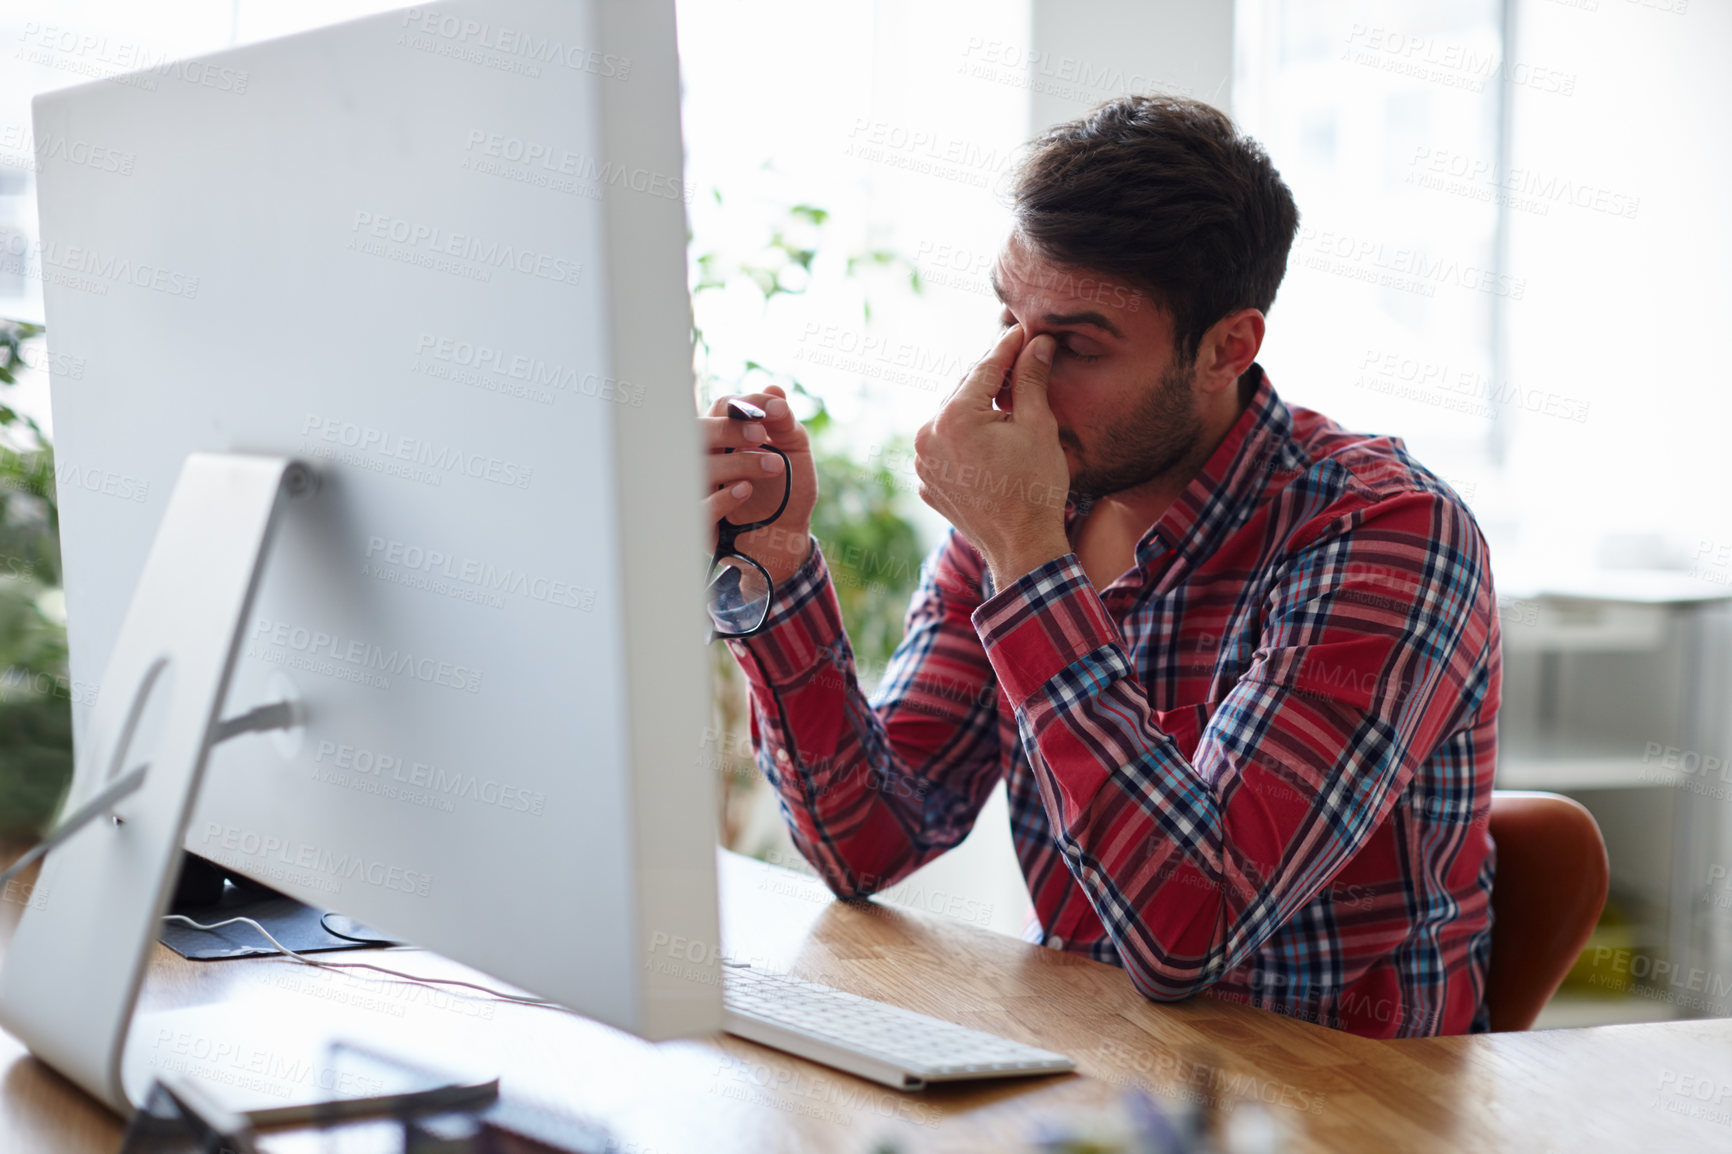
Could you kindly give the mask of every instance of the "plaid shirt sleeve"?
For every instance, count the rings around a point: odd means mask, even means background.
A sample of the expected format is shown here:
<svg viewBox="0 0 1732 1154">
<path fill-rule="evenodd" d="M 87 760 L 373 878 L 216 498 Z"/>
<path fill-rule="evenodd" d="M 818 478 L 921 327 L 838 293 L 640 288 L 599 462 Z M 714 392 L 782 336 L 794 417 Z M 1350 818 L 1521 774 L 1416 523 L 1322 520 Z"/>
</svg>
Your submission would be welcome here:
<svg viewBox="0 0 1732 1154">
<path fill-rule="evenodd" d="M 965 838 L 1002 771 L 996 682 L 970 620 L 980 601 L 981 561 L 953 532 L 925 563 L 906 621 L 905 635 L 870 703 L 860 688 L 825 559 L 815 543 L 810 561 L 778 590 L 767 630 L 749 639 L 728 642 L 750 683 L 756 759 L 776 793 L 796 846 L 839 897 L 865 896 L 900 879 Z"/>
<path fill-rule="evenodd" d="M 978 607 L 972 620 L 1008 697 L 1062 856 L 1099 916 L 1137 987 L 1151 999 L 1179 999 L 1202 991 L 1236 968 L 1334 878 L 1384 819 L 1429 751 L 1478 707 L 1484 684 L 1474 676 L 1496 634 L 1484 542 L 1464 509 L 1432 492 L 1410 492 L 1333 507 L 1296 533 L 1284 575 L 1263 604 L 1260 644 L 1243 676 L 1214 707 L 1189 759 L 1158 725 L 1113 621 L 1074 555 L 1048 561 Z"/>
</svg>

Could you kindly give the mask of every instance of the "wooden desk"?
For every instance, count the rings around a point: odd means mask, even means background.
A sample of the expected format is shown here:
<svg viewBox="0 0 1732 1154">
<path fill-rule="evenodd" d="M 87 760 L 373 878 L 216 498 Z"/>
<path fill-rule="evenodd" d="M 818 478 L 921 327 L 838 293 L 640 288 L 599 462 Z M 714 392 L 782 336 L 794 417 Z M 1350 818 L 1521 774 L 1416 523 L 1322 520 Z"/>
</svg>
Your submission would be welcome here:
<svg viewBox="0 0 1732 1154">
<path fill-rule="evenodd" d="M 724 937 L 731 954 L 851 991 L 1066 1052 L 1078 1060 L 1081 1075 L 899 1094 L 731 1037 L 652 1046 L 605 1027 L 558 1012 L 430 996 L 421 988 L 334 978 L 279 959 L 190 964 L 159 947 L 146 993 L 147 1007 L 220 1005 L 231 1020 L 259 1024 L 257 1036 L 268 1040 L 273 1019 L 324 1015 L 349 1034 L 416 1050 L 451 1047 L 495 1067 L 509 1091 L 606 1120 L 627 1154 L 676 1154 L 687 1151 L 866 1151 L 890 1137 L 905 1151 L 1026 1150 L 1037 1121 L 1110 1106 L 1130 1084 L 1176 1095 L 1263 1099 L 1292 1134 L 1287 1149 L 1309 1151 L 1623 1149 L 1732 1149 L 1732 1021 L 1706 1021 L 1394 1042 L 1370 1041 L 1245 1007 L 1200 999 L 1177 1005 L 1151 1004 L 1137 994 L 1122 971 L 933 916 L 835 903 L 813 879 L 724 853 L 721 878 Z M 119 1123 L 0 1033 L 0 1150 L 108 1153 L 118 1147 Z M 455 976 L 469 972 L 426 953 L 397 951 L 378 961 L 409 972 Z M 0 912 L 0 935 L 7 936 L 19 912 L 15 903 Z M 277 1139 L 271 1150 L 319 1147 Z"/>
</svg>

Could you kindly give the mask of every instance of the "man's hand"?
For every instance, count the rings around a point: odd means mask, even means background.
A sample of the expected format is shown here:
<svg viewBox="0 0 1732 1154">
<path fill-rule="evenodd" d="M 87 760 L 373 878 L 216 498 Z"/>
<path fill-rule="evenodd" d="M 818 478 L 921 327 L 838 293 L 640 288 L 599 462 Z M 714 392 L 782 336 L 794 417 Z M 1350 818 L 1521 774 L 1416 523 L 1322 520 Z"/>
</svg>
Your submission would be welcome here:
<svg viewBox="0 0 1732 1154">
<path fill-rule="evenodd" d="M 766 419 L 762 424 L 731 419 L 726 414 L 727 397 L 719 398 L 699 421 L 706 449 L 706 485 L 703 517 L 712 528 L 711 547 L 715 544 L 714 525 L 724 517 L 736 524 L 747 524 L 771 515 L 779 504 L 785 482 L 781 461 L 775 454 L 757 450 L 767 442 L 787 454 L 793 484 L 784 514 L 769 526 L 738 538 L 734 548 L 762 564 L 778 587 L 791 577 L 810 555 L 810 523 L 818 492 L 815 468 L 806 432 L 794 416 L 781 388 L 772 385 L 763 393 L 738 397 L 765 410 Z"/>
<path fill-rule="evenodd" d="M 921 498 L 950 521 L 985 559 L 1000 590 L 1047 561 L 1072 551 L 1064 531 L 1063 512 L 1070 473 L 1045 394 L 1055 342 L 1048 334 L 1025 342 L 1023 328 L 1013 325 L 914 439 Z M 994 399 L 1005 390 L 1007 409 L 994 409 Z"/>
</svg>

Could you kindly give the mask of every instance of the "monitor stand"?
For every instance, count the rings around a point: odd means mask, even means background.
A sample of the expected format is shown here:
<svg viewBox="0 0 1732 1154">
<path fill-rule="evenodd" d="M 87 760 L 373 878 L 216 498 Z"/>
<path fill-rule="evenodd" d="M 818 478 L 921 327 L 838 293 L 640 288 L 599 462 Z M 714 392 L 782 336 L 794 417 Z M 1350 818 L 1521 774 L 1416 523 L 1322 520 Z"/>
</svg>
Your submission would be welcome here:
<svg viewBox="0 0 1732 1154">
<path fill-rule="evenodd" d="M 316 478 L 305 465 L 285 458 L 224 454 L 188 456 L 155 537 L 105 673 L 94 712 L 78 752 L 75 792 L 83 803 L 63 829 L 97 802 L 89 828 L 49 851 L 35 891 L 45 896 L 24 911 L 0 972 L 0 1023 L 44 1061 L 123 1116 L 134 1110 L 122 1076 L 122 1057 L 157 926 L 172 897 L 185 834 L 213 743 L 242 732 L 286 724 L 288 710 L 269 706 L 227 723 L 219 718 L 273 531 L 286 500 L 312 491 Z M 130 748 L 141 730 L 156 735 L 147 748 Z M 113 795 L 136 773 L 136 784 L 122 797 Z"/>
</svg>

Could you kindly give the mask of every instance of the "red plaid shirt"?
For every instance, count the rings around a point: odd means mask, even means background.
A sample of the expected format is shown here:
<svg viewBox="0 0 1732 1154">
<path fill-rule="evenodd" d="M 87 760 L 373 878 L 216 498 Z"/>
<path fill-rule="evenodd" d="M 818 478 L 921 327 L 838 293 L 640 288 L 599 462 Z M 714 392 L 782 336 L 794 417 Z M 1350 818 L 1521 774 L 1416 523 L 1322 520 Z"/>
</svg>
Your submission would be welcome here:
<svg viewBox="0 0 1732 1154">
<path fill-rule="evenodd" d="M 1197 477 L 1137 545 L 1135 567 L 1098 593 L 1071 553 L 996 591 L 978 554 L 952 531 L 923 568 L 903 641 L 870 703 L 862 694 L 821 553 L 780 590 L 769 630 L 730 645 L 751 681 L 757 758 L 778 796 L 796 844 L 838 896 L 855 899 L 890 885 L 964 839 L 996 782 L 1007 781 L 1013 836 L 1045 944 L 1123 966 L 1146 997 L 1168 1001 L 1205 993 L 1375 1037 L 1483 1031 L 1493 855 L 1488 829 L 1501 679 L 1500 633 L 1485 543 L 1464 503 L 1392 439 L 1348 433 L 1319 414 L 1284 404 L 1263 377 L 1247 409 Z M 1073 535 L 1083 509 L 1065 513 Z"/>
</svg>

